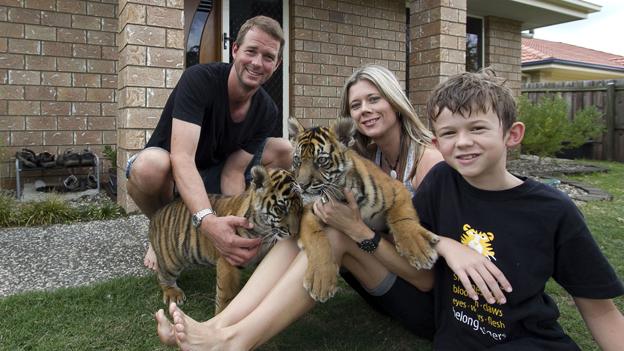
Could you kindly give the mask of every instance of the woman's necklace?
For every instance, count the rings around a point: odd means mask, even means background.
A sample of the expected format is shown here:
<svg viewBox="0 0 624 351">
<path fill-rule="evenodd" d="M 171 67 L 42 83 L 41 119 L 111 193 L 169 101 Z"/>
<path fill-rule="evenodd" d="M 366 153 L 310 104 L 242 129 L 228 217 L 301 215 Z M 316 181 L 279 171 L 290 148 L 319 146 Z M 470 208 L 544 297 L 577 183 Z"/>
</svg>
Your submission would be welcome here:
<svg viewBox="0 0 624 351">
<path fill-rule="evenodd" d="M 398 176 L 397 171 L 397 167 L 401 158 L 402 151 L 403 147 L 403 133 L 401 133 L 400 142 L 400 146 L 399 153 L 393 165 L 392 165 L 386 157 L 386 155 L 382 153 L 383 158 L 386 163 L 390 169 L 390 175 L 393 179 L 397 179 Z"/>
</svg>

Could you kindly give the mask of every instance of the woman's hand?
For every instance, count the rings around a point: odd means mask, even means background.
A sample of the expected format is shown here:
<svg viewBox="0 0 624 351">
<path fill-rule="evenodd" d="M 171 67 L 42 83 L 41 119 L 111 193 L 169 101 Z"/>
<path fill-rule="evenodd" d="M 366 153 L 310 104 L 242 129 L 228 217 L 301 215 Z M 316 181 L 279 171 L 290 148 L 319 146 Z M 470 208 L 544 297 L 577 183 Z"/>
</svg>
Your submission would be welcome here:
<svg viewBox="0 0 624 351">
<path fill-rule="evenodd" d="M 328 225 L 347 235 L 357 243 L 365 239 L 371 239 L 366 235 L 371 233 L 367 225 L 363 221 L 354 196 L 351 191 L 345 189 L 344 193 L 347 204 L 341 203 L 330 197 L 324 201 L 320 199 L 313 204 L 313 209 L 316 216 Z"/>
<path fill-rule="evenodd" d="M 506 303 L 506 299 L 501 288 L 508 293 L 512 291 L 512 287 L 502 272 L 490 261 L 485 257 L 474 250 L 450 238 L 442 237 L 436 247 L 440 255 L 445 258 L 447 264 L 457 276 L 466 290 L 468 296 L 474 300 L 478 300 L 478 295 L 472 285 L 473 282 L 478 288 L 488 303 L 493 303 L 498 302 L 500 305 Z"/>
</svg>

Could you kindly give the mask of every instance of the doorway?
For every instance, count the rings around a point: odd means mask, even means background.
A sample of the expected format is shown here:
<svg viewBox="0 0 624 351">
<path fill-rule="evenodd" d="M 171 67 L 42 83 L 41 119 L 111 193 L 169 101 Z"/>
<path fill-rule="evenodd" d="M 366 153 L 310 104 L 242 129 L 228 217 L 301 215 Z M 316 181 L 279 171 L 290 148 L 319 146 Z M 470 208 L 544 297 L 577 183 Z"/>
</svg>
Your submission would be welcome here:
<svg viewBox="0 0 624 351">
<path fill-rule="evenodd" d="M 242 24 L 249 18 L 259 15 L 264 15 L 272 18 L 279 22 L 284 30 L 285 40 L 282 64 L 269 80 L 262 86 L 276 103 L 282 117 L 274 136 L 284 136 L 284 120 L 289 115 L 288 106 L 288 75 L 282 72 L 288 72 L 288 0 L 258 0 L 254 1 L 240 0 L 185 0 L 185 68 L 199 63 L 220 62 L 232 62 L 231 45 L 234 41 Z"/>
</svg>

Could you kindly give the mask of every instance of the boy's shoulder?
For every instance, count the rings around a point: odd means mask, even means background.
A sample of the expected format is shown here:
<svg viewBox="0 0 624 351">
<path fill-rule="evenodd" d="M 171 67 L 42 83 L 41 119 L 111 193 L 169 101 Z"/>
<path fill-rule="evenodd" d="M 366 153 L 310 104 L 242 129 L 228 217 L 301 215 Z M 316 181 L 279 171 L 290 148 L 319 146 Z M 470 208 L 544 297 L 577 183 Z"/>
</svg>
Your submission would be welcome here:
<svg viewBox="0 0 624 351">
<path fill-rule="evenodd" d="M 540 182 L 529 177 L 514 175 L 522 181 L 522 184 L 516 187 L 510 189 L 498 191 L 491 191 L 483 190 L 473 187 L 462 177 L 460 173 L 453 168 L 446 162 L 442 161 L 435 165 L 428 173 L 418 190 L 431 191 L 435 193 L 450 191 L 456 191 L 464 195 L 473 195 L 478 198 L 483 199 L 488 199 L 494 201 L 508 201 L 519 200 L 551 203 L 554 202 L 560 203 L 564 206 L 576 207 L 568 195 L 552 186 Z"/>
</svg>

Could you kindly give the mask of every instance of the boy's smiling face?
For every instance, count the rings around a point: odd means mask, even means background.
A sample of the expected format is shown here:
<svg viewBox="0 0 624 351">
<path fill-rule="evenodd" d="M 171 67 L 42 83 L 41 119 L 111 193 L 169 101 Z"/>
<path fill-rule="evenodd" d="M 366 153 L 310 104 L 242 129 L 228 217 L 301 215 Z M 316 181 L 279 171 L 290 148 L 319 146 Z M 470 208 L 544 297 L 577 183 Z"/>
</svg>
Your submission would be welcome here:
<svg viewBox="0 0 624 351">
<path fill-rule="evenodd" d="M 489 109 L 487 113 L 473 110 L 471 115 L 466 118 L 459 113 L 454 114 L 445 107 L 433 124 L 435 135 L 433 142 L 449 165 L 458 171 L 471 185 L 484 190 L 501 190 L 517 185 L 516 178 L 506 171 L 506 159 L 507 149 L 517 145 L 521 142 L 524 131 L 524 124 L 517 122 L 508 131 L 504 133 L 502 125 L 495 111 Z"/>
</svg>

